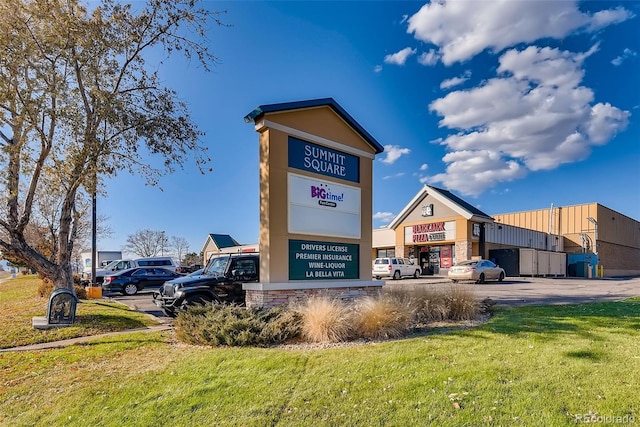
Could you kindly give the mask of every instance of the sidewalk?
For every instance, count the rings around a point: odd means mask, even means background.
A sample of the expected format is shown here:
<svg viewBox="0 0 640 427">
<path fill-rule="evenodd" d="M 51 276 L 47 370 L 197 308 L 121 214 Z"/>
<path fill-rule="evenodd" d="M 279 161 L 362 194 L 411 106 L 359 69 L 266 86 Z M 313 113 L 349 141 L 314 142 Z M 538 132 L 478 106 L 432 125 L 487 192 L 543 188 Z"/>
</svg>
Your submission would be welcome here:
<svg viewBox="0 0 640 427">
<path fill-rule="evenodd" d="M 174 327 L 168 324 L 160 325 L 145 328 L 140 328 L 95 335 L 73 338 L 65 340 L 28 345 L 27 346 L 15 347 L 0 349 L 0 353 L 26 351 L 43 350 L 57 348 L 61 348 L 77 344 L 108 337 L 139 332 L 152 332 L 170 330 Z"/>
</svg>

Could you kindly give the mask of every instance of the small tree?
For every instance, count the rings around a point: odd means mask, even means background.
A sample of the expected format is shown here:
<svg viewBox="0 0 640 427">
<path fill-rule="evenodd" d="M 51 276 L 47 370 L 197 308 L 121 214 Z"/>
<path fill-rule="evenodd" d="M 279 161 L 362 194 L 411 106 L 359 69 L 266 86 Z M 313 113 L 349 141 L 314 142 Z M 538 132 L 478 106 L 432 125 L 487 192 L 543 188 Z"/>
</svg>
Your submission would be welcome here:
<svg viewBox="0 0 640 427">
<path fill-rule="evenodd" d="M 55 287 L 73 290 L 71 262 L 78 233 L 81 201 L 100 191 L 104 178 L 125 170 L 142 175 L 154 186 L 160 177 L 192 157 L 202 172 L 209 160 L 200 141 L 202 133 L 191 119 L 187 106 L 172 89 L 163 86 L 158 70 L 165 60 L 176 52 L 195 59 L 207 70 L 217 59 L 210 54 L 206 41 L 206 33 L 212 20 L 219 24 L 218 12 L 197 7 L 198 0 L 151 0 L 145 5 L 106 0 L 87 8 L 78 0 L 13 0 L 0 2 L 0 190 L 0 250 L 36 269 L 41 276 L 51 279 Z M 35 224 L 37 229 L 47 226 L 43 249 L 29 237 L 29 228 L 39 215 L 38 203 L 44 195 L 55 195 L 55 203 L 43 204 L 55 208 L 55 212 L 39 212 L 56 222 L 53 228 L 47 222 Z M 150 156 L 161 156 L 161 168 L 152 167 Z M 166 55 L 153 64 L 148 63 L 148 54 L 161 55 Z"/>
<path fill-rule="evenodd" d="M 191 253 L 187 253 L 182 261 L 182 264 L 185 265 L 202 264 L 203 262 L 203 257 L 202 252 L 199 256 L 197 253 L 193 252 Z"/>
</svg>

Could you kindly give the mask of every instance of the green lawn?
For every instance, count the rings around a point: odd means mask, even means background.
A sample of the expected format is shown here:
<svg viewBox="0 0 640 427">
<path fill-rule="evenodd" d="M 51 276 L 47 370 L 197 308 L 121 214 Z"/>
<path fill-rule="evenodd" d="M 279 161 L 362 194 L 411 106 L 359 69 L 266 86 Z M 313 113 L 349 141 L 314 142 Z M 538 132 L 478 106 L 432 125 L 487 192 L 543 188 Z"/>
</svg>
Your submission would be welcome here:
<svg viewBox="0 0 640 427">
<path fill-rule="evenodd" d="M 120 331 L 154 325 L 156 321 L 143 313 L 133 311 L 123 304 L 113 303 L 108 303 L 102 300 L 81 300 L 77 307 L 76 318 L 76 323 L 70 327 L 46 330 L 37 330 L 32 327 L 32 317 L 37 316 L 46 316 L 48 299 L 38 296 L 37 292 L 40 279 L 33 275 L 22 276 L 0 283 L 0 317 L 3 321 L 3 328 L 0 337 L 0 349 L 77 337 L 95 335 L 101 333 Z"/>
<path fill-rule="evenodd" d="M 176 343 L 171 332 L 137 333 L 96 340 L 69 348 L 23 353 L 0 353 L 0 425 L 23 426 L 161 426 L 268 425 L 291 426 L 377 425 L 386 426 L 569 426 L 598 421 L 619 421 L 617 425 L 640 424 L 640 303 L 636 300 L 571 306 L 529 307 L 499 310 L 496 316 L 480 327 L 375 344 L 326 349 L 202 348 Z"/>
</svg>

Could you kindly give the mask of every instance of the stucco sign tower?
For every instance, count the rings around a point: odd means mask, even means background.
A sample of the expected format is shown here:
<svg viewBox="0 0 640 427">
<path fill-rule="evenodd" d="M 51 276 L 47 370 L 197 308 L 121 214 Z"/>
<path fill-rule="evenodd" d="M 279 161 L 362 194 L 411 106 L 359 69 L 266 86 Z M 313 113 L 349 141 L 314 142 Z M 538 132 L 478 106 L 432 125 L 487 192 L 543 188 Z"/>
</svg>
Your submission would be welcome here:
<svg viewBox="0 0 640 427">
<path fill-rule="evenodd" d="M 260 283 L 245 284 L 247 307 L 269 307 L 303 299 L 312 295 L 321 294 L 349 299 L 358 296 L 378 292 L 383 282 L 371 280 L 372 206 L 372 172 L 375 155 L 383 152 L 383 147 L 331 98 L 278 104 L 262 105 L 245 117 L 245 121 L 254 122 L 260 143 Z"/>
</svg>

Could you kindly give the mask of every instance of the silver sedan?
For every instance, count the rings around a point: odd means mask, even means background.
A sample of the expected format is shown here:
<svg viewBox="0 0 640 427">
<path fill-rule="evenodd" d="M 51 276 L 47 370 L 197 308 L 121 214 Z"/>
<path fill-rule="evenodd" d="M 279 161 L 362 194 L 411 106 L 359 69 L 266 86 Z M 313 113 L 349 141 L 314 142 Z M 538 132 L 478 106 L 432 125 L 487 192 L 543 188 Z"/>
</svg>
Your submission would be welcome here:
<svg viewBox="0 0 640 427">
<path fill-rule="evenodd" d="M 470 260 L 468 261 L 460 262 L 448 270 L 448 278 L 455 283 L 459 281 L 473 281 L 476 283 L 483 283 L 487 280 L 493 280 L 504 281 L 506 271 L 492 262 L 487 260 Z"/>
</svg>

